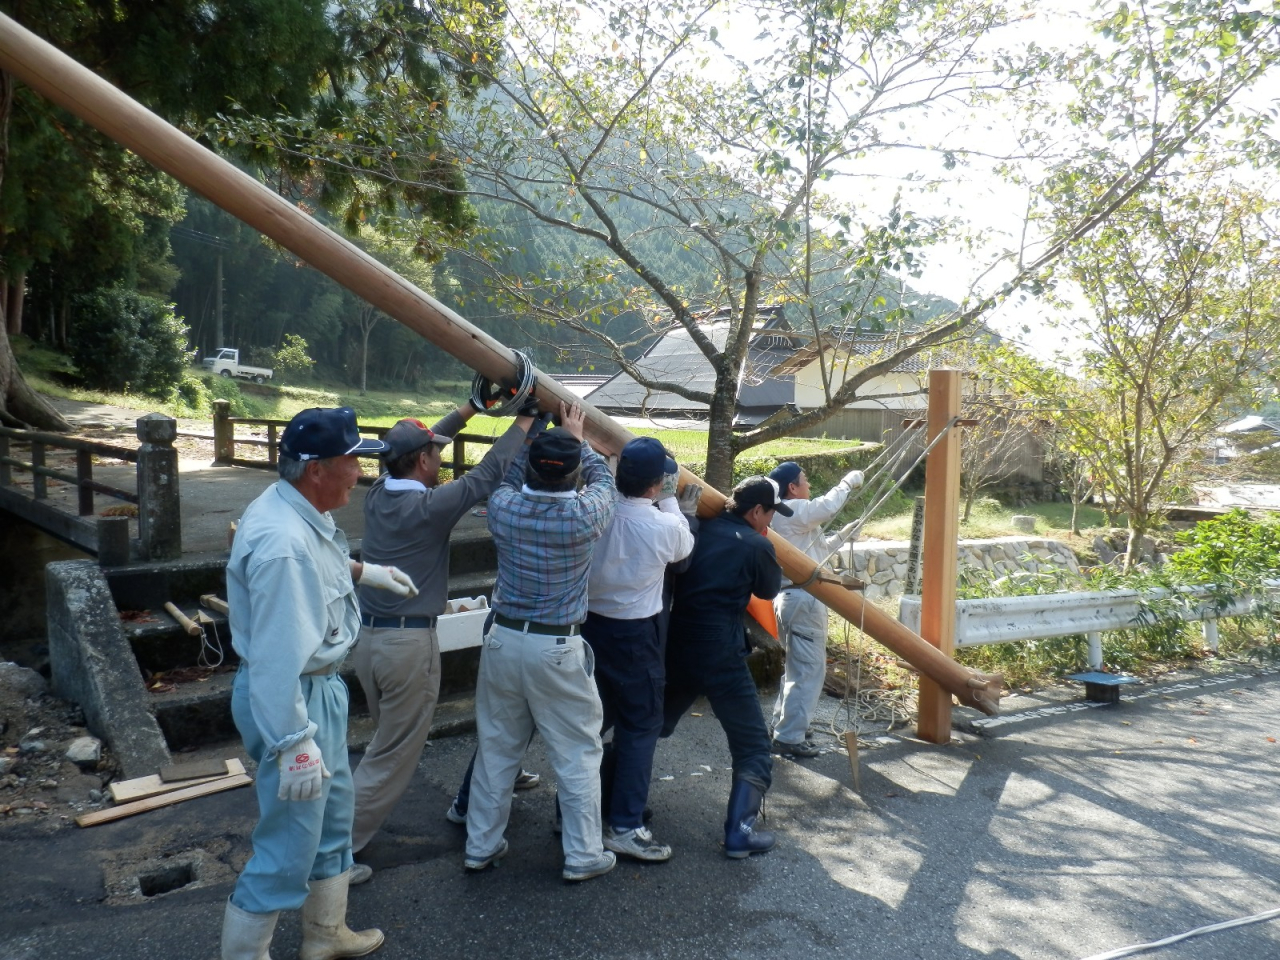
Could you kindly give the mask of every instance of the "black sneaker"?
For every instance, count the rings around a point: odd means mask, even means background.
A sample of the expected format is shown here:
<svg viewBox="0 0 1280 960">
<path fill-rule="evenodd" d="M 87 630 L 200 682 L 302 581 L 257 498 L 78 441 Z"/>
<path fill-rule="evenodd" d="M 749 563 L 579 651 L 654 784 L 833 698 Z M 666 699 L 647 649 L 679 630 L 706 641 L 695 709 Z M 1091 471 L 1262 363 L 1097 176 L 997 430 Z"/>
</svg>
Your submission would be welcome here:
<svg viewBox="0 0 1280 960">
<path fill-rule="evenodd" d="M 774 739 L 772 753 L 784 756 L 808 759 L 818 757 L 821 752 L 815 745 L 808 741 L 802 741 L 798 743 L 790 743 Z"/>
</svg>

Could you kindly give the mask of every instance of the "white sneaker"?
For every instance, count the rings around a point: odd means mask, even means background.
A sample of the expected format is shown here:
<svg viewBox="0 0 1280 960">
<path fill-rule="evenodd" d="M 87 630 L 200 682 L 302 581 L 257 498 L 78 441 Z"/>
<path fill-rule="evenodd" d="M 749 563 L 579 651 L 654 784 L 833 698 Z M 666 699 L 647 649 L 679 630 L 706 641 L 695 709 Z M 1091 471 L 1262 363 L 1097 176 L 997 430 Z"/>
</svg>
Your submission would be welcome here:
<svg viewBox="0 0 1280 960">
<path fill-rule="evenodd" d="M 607 850 L 602 853 L 601 857 L 589 864 L 581 866 L 564 866 L 561 877 L 567 882 L 578 882 L 593 878 L 610 872 L 616 864 L 616 855 L 612 852 Z"/>
<path fill-rule="evenodd" d="M 605 826 L 603 844 L 607 849 L 642 861 L 659 862 L 668 860 L 672 854 L 670 846 L 658 843 L 654 840 L 650 831 L 644 826 L 627 830 L 617 830 L 611 826 Z"/>
</svg>

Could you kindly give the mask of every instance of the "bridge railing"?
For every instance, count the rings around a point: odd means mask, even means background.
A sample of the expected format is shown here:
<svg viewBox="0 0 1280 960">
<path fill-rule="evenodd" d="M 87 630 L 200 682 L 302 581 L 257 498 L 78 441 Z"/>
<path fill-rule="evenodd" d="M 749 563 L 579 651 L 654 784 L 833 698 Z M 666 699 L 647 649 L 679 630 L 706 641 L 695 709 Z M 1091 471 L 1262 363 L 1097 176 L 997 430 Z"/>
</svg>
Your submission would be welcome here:
<svg viewBox="0 0 1280 960">
<path fill-rule="evenodd" d="M 125 563 L 133 554 L 142 559 L 172 559 L 181 555 L 177 454 L 172 445 L 176 432 L 176 420 L 157 414 L 149 414 L 137 420 L 137 436 L 142 443 L 136 448 L 49 433 L 0 427 L 0 506 L 45 528 L 59 537 L 110 563 Z M 94 457 L 105 457 L 137 464 L 137 485 L 132 491 L 104 483 L 93 476 Z M 101 517 L 92 522 L 97 494 L 137 505 L 139 537 L 131 542 L 127 517 Z M 68 484 L 76 489 L 76 515 L 50 502 L 49 480 Z M 68 451 L 75 455 L 75 472 L 49 465 L 50 451 Z M 14 471 L 31 475 L 32 490 L 29 496 L 14 483 Z M 25 447 L 27 459 L 17 455 Z"/>
<path fill-rule="evenodd" d="M 230 415 L 230 403 L 225 400 L 215 400 L 213 419 L 214 463 L 222 465 L 232 465 L 273 470 L 277 468 L 279 437 L 289 420 L 278 419 L 234 417 Z M 468 443 L 490 445 L 496 442 L 496 438 L 477 434 L 459 434 L 453 438 L 451 457 L 444 462 L 452 469 L 454 477 L 460 476 L 473 466 L 466 460 L 466 447 Z M 236 457 L 236 446 L 266 447 L 266 459 Z M 236 436 L 237 425 L 266 427 L 266 438 Z M 361 434 L 382 437 L 391 427 L 356 424 Z M 362 477 L 361 482 L 372 483 L 373 477 Z"/>
<path fill-rule="evenodd" d="M 1275 599 L 1280 591 L 1280 581 L 1262 580 L 1256 594 L 1220 599 L 1207 588 L 1162 589 L 1143 592 L 1126 590 L 1058 593 L 1050 594 L 956 600 L 956 648 L 963 648 L 995 643 L 1015 642 L 1083 634 L 1087 637 L 1089 667 L 1096 670 L 1102 666 L 1101 632 L 1138 629 L 1153 624 L 1153 608 L 1188 622 L 1201 621 L 1207 646 L 1216 652 L 1218 641 L 1217 619 L 1250 615 L 1265 601 Z M 920 597 L 902 596 L 898 618 L 907 628 L 920 631 Z"/>
</svg>

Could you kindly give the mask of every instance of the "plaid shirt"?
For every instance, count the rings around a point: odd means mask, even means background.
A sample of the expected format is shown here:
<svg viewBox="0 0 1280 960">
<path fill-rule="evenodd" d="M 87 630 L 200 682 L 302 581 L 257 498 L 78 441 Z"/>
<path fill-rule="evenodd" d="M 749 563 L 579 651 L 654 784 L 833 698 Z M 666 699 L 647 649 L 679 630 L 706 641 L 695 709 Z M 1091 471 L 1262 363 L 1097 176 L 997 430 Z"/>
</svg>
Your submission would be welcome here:
<svg viewBox="0 0 1280 960">
<path fill-rule="evenodd" d="M 495 540 L 498 554 L 498 574 L 492 602 L 496 612 L 511 618 L 558 625 L 579 624 L 586 618 L 588 573 L 595 546 L 612 519 L 615 501 L 613 480 L 603 459 L 584 442 L 581 460 L 585 485 L 580 492 L 557 494 L 529 491 L 523 485 L 528 446 L 515 458 L 500 487 L 488 497 L 488 527 Z"/>
</svg>

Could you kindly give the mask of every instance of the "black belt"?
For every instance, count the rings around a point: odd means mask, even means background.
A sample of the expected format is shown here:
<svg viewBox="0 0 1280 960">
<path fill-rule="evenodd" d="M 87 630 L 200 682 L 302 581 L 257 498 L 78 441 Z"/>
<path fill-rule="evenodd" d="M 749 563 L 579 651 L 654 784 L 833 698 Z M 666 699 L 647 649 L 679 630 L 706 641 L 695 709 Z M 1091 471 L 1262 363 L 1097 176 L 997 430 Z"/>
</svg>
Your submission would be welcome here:
<svg viewBox="0 0 1280 960">
<path fill-rule="evenodd" d="M 554 636 L 574 636 L 579 634 L 579 624 L 555 625 L 511 618 L 496 612 L 493 618 L 497 624 L 520 632 Z"/>
<path fill-rule="evenodd" d="M 364 626 L 372 628 L 419 629 L 430 629 L 435 627 L 437 623 L 437 617 L 417 616 L 391 617 L 362 614 L 361 619 Z"/>
</svg>

